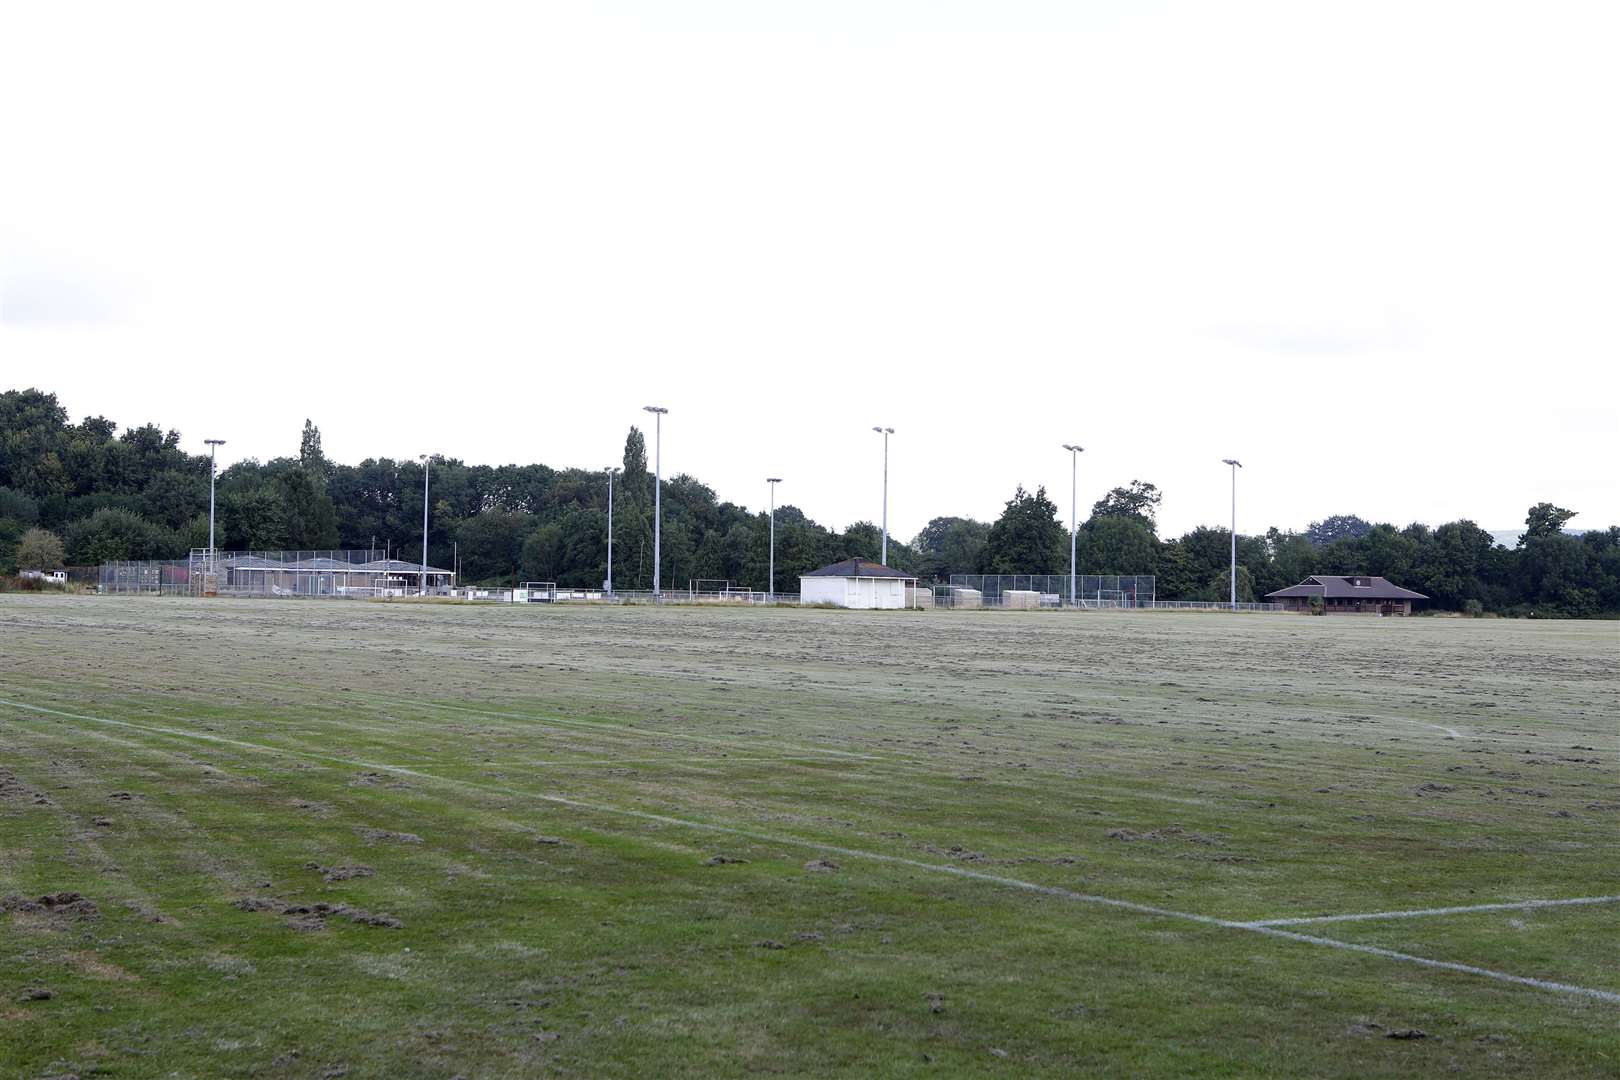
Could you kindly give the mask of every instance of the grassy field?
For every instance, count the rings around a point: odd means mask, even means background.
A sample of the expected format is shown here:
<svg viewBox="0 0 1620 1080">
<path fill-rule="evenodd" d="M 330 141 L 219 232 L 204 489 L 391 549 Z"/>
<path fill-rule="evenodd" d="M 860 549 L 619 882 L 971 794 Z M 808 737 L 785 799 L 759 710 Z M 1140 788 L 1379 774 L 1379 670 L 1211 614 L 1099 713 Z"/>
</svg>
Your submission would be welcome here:
<svg viewBox="0 0 1620 1080">
<path fill-rule="evenodd" d="M 535 607 L 0 596 L 0 1075 L 384 1077 L 819 1075 L 1615 1075 L 1620 1065 L 1620 624 L 1139 613 L 898 612 Z M 1533 907 L 1527 901 L 1609 898 L 1609 902 Z M 1447 915 L 1415 910 L 1513 904 Z"/>
</svg>

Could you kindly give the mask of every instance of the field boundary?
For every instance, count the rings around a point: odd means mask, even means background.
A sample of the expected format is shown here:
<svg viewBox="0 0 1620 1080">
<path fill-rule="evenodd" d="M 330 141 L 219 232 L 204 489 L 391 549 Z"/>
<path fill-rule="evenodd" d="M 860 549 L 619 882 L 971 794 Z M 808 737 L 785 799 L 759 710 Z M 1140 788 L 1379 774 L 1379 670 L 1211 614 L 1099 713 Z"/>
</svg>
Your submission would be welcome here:
<svg viewBox="0 0 1620 1080">
<path fill-rule="evenodd" d="M 308 751 L 281 748 L 209 733 L 95 716 L 0 698 L 0 705 L 39 714 L 236 747 L 276 755 L 302 757 L 352 768 L 385 770 L 427 781 L 512 797 L 529 799 L 599 813 L 661 823 L 701 831 L 731 835 L 764 843 L 781 844 L 983 882 L 1073 902 L 1100 906 L 1348 951 L 1560 993 L 1620 1004 L 1620 992 L 1533 978 L 1456 962 L 1429 958 L 1372 945 L 1314 936 L 1280 928 L 1276 923 L 1231 920 L 1071 890 L 965 868 L 779 834 L 759 832 L 736 826 L 691 820 L 658 813 L 443 776 L 414 769 L 366 762 Z"/>
</svg>

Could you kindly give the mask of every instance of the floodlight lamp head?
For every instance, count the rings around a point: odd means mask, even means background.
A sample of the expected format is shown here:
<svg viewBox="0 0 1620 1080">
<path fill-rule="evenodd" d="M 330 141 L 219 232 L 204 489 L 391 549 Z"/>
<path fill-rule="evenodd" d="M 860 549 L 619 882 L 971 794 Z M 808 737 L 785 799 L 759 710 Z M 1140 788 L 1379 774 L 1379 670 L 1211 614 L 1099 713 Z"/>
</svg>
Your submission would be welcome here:
<svg viewBox="0 0 1620 1080">
<path fill-rule="evenodd" d="M 644 406 L 644 411 L 657 414 L 667 414 L 669 410 L 667 408 L 651 405 Z"/>
<path fill-rule="evenodd" d="M 204 442 L 208 445 L 215 446 L 224 445 L 226 441 L 222 439 L 205 439 Z"/>
<path fill-rule="evenodd" d="M 767 482 L 773 484 L 777 483 L 782 482 L 782 478 L 776 477 L 767 478 Z"/>
<path fill-rule="evenodd" d="M 1224 463 L 1230 466 L 1241 468 L 1242 466 L 1241 462 L 1234 459 L 1222 459 Z"/>
<path fill-rule="evenodd" d="M 1063 448 L 1072 452 L 1078 453 L 1079 452 L 1083 452 L 1084 448 L 1076 444 L 1063 444 Z"/>
</svg>

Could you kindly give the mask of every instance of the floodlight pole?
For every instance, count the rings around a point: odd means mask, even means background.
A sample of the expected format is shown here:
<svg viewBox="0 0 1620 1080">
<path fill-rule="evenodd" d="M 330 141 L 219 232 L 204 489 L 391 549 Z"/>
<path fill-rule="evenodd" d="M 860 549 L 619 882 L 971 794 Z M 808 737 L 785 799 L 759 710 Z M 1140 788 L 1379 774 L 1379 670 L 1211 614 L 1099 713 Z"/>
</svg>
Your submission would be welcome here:
<svg viewBox="0 0 1620 1080">
<path fill-rule="evenodd" d="M 616 468 L 610 465 L 607 469 L 608 495 L 607 573 L 605 587 L 607 596 L 611 598 L 613 594 L 612 580 L 613 564 L 613 484 Z"/>
<path fill-rule="evenodd" d="M 669 411 L 666 407 L 648 405 L 643 410 L 655 414 L 655 545 L 653 575 L 653 596 L 656 603 L 661 597 L 661 417 Z"/>
<path fill-rule="evenodd" d="M 425 454 L 419 456 L 424 466 L 424 499 L 423 520 L 422 563 L 420 583 L 420 590 L 422 597 L 427 595 L 426 583 L 429 511 L 429 482 L 431 459 L 431 455 Z"/>
<path fill-rule="evenodd" d="M 1071 452 L 1071 562 L 1070 585 L 1070 606 L 1075 606 L 1077 602 L 1076 550 L 1077 546 L 1077 456 L 1084 448 L 1076 444 L 1063 444 L 1063 448 Z"/>
<path fill-rule="evenodd" d="M 1237 610 L 1236 587 L 1236 538 L 1235 515 L 1235 481 L 1237 469 L 1242 467 L 1241 463 L 1234 459 L 1223 459 L 1223 463 L 1231 466 L 1232 487 L 1231 502 L 1231 552 L 1230 575 L 1230 604 L 1233 611 Z"/>
<path fill-rule="evenodd" d="M 888 539 L 887 520 L 887 490 L 888 468 L 888 437 L 895 432 L 892 427 L 874 426 L 872 430 L 882 435 L 884 444 L 883 467 L 883 499 L 882 522 L 882 545 L 880 557 L 880 564 L 887 566 L 887 543 Z"/>
<path fill-rule="evenodd" d="M 775 485 L 781 482 L 781 478 L 767 478 L 767 482 L 770 486 L 769 545 L 769 555 L 768 602 L 774 602 L 774 588 L 775 584 L 774 569 L 774 497 Z"/>
<path fill-rule="evenodd" d="M 216 573 L 215 534 L 215 480 L 217 468 L 216 462 L 217 446 L 226 444 L 224 439 L 206 439 L 205 443 L 210 446 L 210 493 L 209 516 L 209 573 Z"/>
</svg>

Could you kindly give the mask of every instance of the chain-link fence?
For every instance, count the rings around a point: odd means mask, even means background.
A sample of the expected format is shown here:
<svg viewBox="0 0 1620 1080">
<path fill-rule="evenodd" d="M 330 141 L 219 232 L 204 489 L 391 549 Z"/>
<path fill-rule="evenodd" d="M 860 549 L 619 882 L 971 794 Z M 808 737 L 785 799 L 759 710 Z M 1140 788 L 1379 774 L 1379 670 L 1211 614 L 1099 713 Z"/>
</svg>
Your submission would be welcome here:
<svg viewBox="0 0 1620 1080">
<path fill-rule="evenodd" d="M 1152 575 L 1076 575 L 1073 581 L 1074 593 L 1071 597 L 1071 578 L 1065 574 L 952 574 L 949 585 L 936 587 L 936 600 L 943 606 L 971 606 L 975 598 L 980 606 L 1003 607 L 1049 607 L 1072 606 L 1099 607 L 1152 607 L 1156 599 L 1156 578 Z"/>
<path fill-rule="evenodd" d="M 217 552 L 196 548 L 187 559 L 107 562 L 100 567 L 97 591 L 110 594 L 200 595 L 288 597 L 315 596 L 364 598 L 381 596 L 448 595 L 455 585 L 453 571 L 388 557 L 371 550 L 317 550 Z"/>
</svg>

